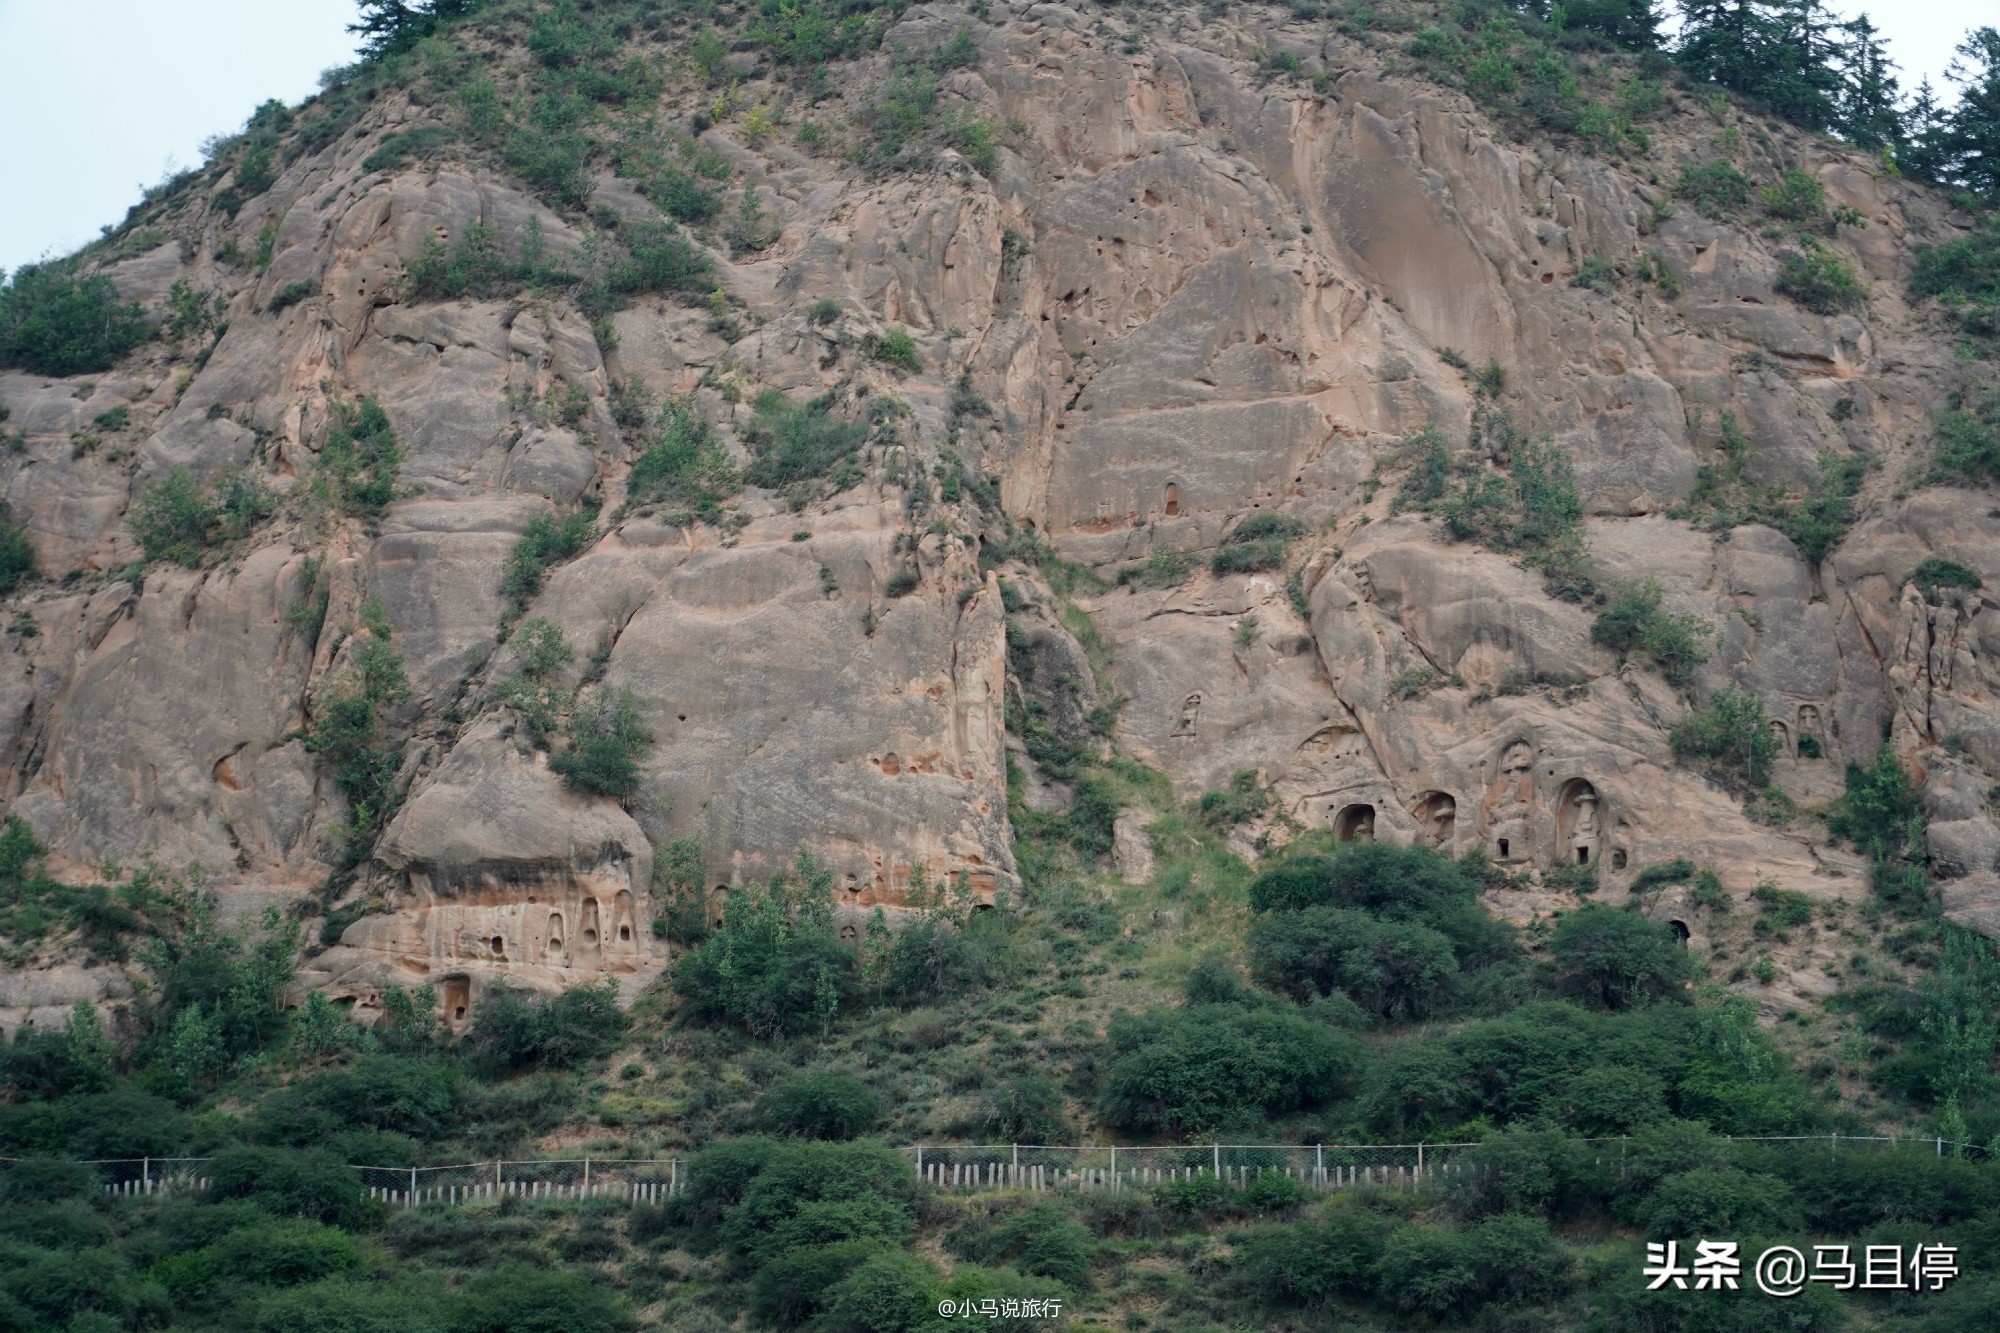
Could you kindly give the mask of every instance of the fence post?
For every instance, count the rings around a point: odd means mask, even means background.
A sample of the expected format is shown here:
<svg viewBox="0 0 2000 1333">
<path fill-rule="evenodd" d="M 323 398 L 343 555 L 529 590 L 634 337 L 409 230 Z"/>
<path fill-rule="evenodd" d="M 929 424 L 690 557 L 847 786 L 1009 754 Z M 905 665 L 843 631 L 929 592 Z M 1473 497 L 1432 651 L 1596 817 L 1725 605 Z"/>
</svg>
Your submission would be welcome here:
<svg viewBox="0 0 2000 1333">
<path fill-rule="evenodd" d="M 1213 1145 L 1213 1171 L 1216 1178 L 1220 1181 L 1221 1177 L 1220 1160 L 1220 1149 L 1219 1142 Z"/>
<path fill-rule="evenodd" d="M 142 1159 L 142 1193 L 151 1194 L 150 1166 L 150 1157 Z"/>
<path fill-rule="evenodd" d="M 407 1206 L 414 1207 L 415 1203 L 417 1186 L 417 1168 L 413 1167 L 410 1171 L 410 1186 Z"/>
<path fill-rule="evenodd" d="M 1424 1160 L 1425 1146 L 1421 1142 L 1417 1147 L 1417 1160 L 1416 1177 L 1419 1182 L 1422 1180 L 1424 1173 Z"/>
<path fill-rule="evenodd" d="M 590 1186 L 591 1168 L 590 1159 L 585 1158 L 583 1169 L 583 1185 L 580 1197 L 587 1197 L 590 1192 Z"/>
<path fill-rule="evenodd" d="M 1019 1163 L 1019 1145 L 1016 1143 L 1011 1145 L 1011 1151 L 1012 1155 L 1011 1164 L 1014 1170 L 1018 1171 Z"/>
<path fill-rule="evenodd" d="M 1114 1190 L 1118 1188 L 1118 1172 L 1116 1164 L 1116 1147 L 1114 1143 L 1110 1150 L 1110 1162 L 1111 1186 Z"/>
<path fill-rule="evenodd" d="M 921 1180 L 923 1177 L 924 1171 L 923 1154 L 924 1150 L 922 1145 L 916 1145 L 916 1172 Z"/>
<path fill-rule="evenodd" d="M 496 1198 L 500 1195 L 502 1189 L 501 1168 L 501 1161 L 497 1158 L 494 1163 L 494 1182 L 493 1193 Z"/>
<path fill-rule="evenodd" d="M 1936 1150 L 1936 1154 L 1940 1159 L 1942 1155 L 1942 1139 L 1940 1134 L 1937 1138 Z"/>
<path fill-rule="evenodd" d="M 1325 1174 L 1323 1154 L 1323 1144 L 1316 1145 L 1315 1187 L 1320 1188 L 1325 1187 Z"/>
</svg>

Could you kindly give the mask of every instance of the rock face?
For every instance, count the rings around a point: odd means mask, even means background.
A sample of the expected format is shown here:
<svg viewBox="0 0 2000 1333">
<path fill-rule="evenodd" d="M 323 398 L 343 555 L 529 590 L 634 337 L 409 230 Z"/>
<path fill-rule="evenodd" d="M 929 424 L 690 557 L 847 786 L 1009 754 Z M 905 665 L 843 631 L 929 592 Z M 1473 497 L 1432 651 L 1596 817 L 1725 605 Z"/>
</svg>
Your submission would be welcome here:
<svg viewBox="0 0 2000 1333">
<path fill-rule="evenodd" d="M 1926 556 L 1956 559 L 2000 587 L 2000 510 L 1974 490 L 1897 492 L 1955 378 L 1951 351 L 1900 298 L 1915 242 L 1950 231 L 1940 203 L 1831 143 L 1776 129 L 1745 152 L 1808 169 L 1869 224 L 1829 240 L 1874 282 L 1865 312 L 1821 317 L 1777 294 L 1775 241 L 1666 203 L 1650 172 L 1503 134 L 1459 94 L 1389 72 L 1372 50 L 1271 14 L 1167 25 L 1132 45 L 1101 34 L 1086 6 L 992 3 L 984 20 L 955 5 L 913 6 L 886 44 L 921 50 L 969 28 L 981 62 L 950 77 L 947 100 L 1016 125 L 989 176 L 945 150 L 918 172 L 884 179 L 723 122 L 702 135 L 782 224 L 774 244 L 717 266 L 739 324 L 648 296 L 599 326 L 566 298 L 413 301 L 403 278 L 428 241 L 487 227 L 500 251 L 577 252 L 591 228 L 472 161 L 367 170 L 384 135 L 437 114 L 401 95 L 380 99 L 339 139 L 298 159 L 232 222 L 195 196 L 176 213 L 174 240 L 107 269 L 130 296 L 156 302 L 177 276 L 227 297 L 226 332 L 202 360 L 158 343 L 87 382 L 0 373 L 21 446 L 0 459 L 0 482 L 48 577 L 11 598 L 38 630 L 0 651 L 1 794 L 76 878 L 144 856 L 199 865 L 225 897 L 306 898 L 329 879 L 345 802 L 301 740 L 367 599 L 380 599 L 412 684 L 398 714 L 407 794 L 356 890 L 381 902 L 309 965 L 308 982 L 366 1010 L 388 982 L 434 981 L 455 1023 L 498 981 L 551 988 L 609 975 L 634 991 L 668 962 L 651 931 L 655 853 L 671 838 L 700 837 L 707 894 L 779 872 L 803 846 L 829 864 L 848 919 L 901 902 L 914 874 L 966 877 L 988 903 L 1010 886 L 1006 701 L 1049 700 L 1053 727 L 1076 742 L 1117 695 L 1116 743 L 1191 797 L 1253 769 L 1298 824 L 1531 866 L 1593 866 L 1612 887 L 1675 855 L 1716 865 L 1736 892 L 1768 879 L 1824 898 L 1860 895 L 1866 868 L 1817 834 L 1750 821 L 1733 795 L 1676 761 L 1667 738 L 1692 697 L 1592 642 L 1592 610 L 1548 596 L 1540 575 L 1395 503 L 1408 437 L 1430 426 L 1462 446 L 1478 399 L 1458 360 L 1503 366 L 1514 425 L 1552 438 L 1576 471 L 1596 583 L 1656 578 L 1669 611 L 1699 613 L 1721 631 L 1691 696 L 1740 682 L 1763 699 L 1779 749 L 1776 782 L 1802 802 L 1828 800 L 1885 739 L 1931 780 L 1934 853 L 1950 910 L 1989 929 L 2000 916 L 2000 836 L 1983 795 L 2000 769 L 2000 607 L 1976 590 L 1925 596 L 1908 579 Z M 614 415 L 616 388 L 689 395 L 741 461 L 754 389 L 901 400 L 899 435 L 869 445 L 862 482 L 814 500 L 751 488 L 723 529 L 620 506 L 637 444 Z M 116 579 L 137 553 L 124 517 L 141 488 L 175 466 L 208 480 L 240 466 L 295 492 L 321 448 L 334 401 L 379 400 L 405 449 L 400 497 L 377 526 L 281 514 L 221 563 Z M 602 500 L 588 549 L 550 572 L 522 612 L 554 621 L 576 651 L 560 683 L 630 691 L 653 742 L 629 802 L 567 791 L 495 690 L 514 663 L 499 566 L 532 523 Z M 1725 421 L 1749 439 L 1748 480 L 1800 490 L 1826 453 L 1880 457 L 1845 541 L 1819 561 L 1767 526 L 1706 533 L 1668 516 L 1724 444 Z M 1143 579 L 1073 595 L 1109 648 L 1109 679 L 1050 614 L 1031 568 L 1002 571 L 1035 600 L 1009 633 L 1000 578 L 978 560 L 1001 520 L 965 500 L 916 518 L 907 479 L 947 460 L 996 492 L 1011 524 L 1101 572 L 1181 552 L 1194 571 L 1169 589 Z M 1285 572 L 1209 573 L 1207 559 L 1246 518 L 1276 512 L 1305 527 Z M 1631 281 L 1608 293 L 1571 283 L 1589 259 L 1647 257 L 1674 273 L 1679 296 Z M 891 324 L 908 327 L 926 370 L 906 378 L 861 350 Z M 1669 108 L 1657 156 L 1692 158 L 1706 111 Z M 269 224 L 275 245 L 261 275 L 211 257 Z M 711 95 L 673 77 L 656 112 L 682 122 Z M 1254 57 L 1263 46 L 1298 55 L 1305 78 L 1266 82 Z M 1143 876 L 1150 852 L 1128 819 L 1118 827 L 1119 868 Z M 630 217 L 651 207 L 607 176 L 597 202 Z M 130 422 L 90 450 L 75 441 L 114 407 Z M 9 1024 L 49 997 L 0 989 Z M 319 294 L 273 311 L 271 297 L 303 280 Z M 287 612 L 325 592 L 321 629 Z M 787 95 L 753 76 L 742 106 Z M 1029 771 L 1031 799 L 1065 797 Z"/>
</svg>

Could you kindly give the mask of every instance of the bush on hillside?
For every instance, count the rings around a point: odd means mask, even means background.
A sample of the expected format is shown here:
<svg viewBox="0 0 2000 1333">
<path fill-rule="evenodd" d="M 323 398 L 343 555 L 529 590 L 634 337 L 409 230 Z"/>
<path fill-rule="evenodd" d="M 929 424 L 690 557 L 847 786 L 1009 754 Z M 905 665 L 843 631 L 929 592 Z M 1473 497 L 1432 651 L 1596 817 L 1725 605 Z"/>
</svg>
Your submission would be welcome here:
<svg viewBox="0 0 2000 1333">
<path fill-rule="evenodd" d="M 1110 1024 L 1109 1043 L 1112 1059 L 1100 1101 L 1106 1120 L 1125 1129 L 1178 1135 L 1202 1133 L 1299 1110 L 1331 1098 L 1363 1066 L 1363 1049 L 1355 1039 L 1293 1014 L 1216 1004 L 1119 1016 Z"/>
<path fill-rule="evenodd" d="M 50 377 L 64 377 L 105 371 L 150 335 L 143 311 L 137 303 L 123 301 L 108 276 L 80 274 L 71 260 L 22 266 L 7 282 L 0 282 L 0 368 L 15 368 Z"/>
</svg>

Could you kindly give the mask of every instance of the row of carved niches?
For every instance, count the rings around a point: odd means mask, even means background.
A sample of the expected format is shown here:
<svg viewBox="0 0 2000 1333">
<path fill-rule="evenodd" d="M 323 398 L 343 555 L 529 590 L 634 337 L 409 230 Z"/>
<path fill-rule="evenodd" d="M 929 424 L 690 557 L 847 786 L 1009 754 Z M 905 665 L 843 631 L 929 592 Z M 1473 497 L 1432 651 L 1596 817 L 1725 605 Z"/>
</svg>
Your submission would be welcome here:
<svg viewBox="0 0 2000 1333">
<path fill-rule="evenodd" d="M 1476 814 L 1477 842 L 1496 863 L 1518 865 L 1532 862 L 1587 867 L 1608 859 L 1612 870 L 1623 870 L 1628 856 L 1623 848 L 1611 845 L 1614 826 L 1597 786 L 1564 763 L 1544 763 L 1540 774 L 1532 745 L 1519 739 L 1502 748 Z M 1414 841 L 1450 854 L 1461 852 L 1460 799 L 1451 792 L 1434 789 L 1418 793 L 1406 806 L 1414 828 Z M 1373 800 L 1357 799 L 1342 803 L 1336 799 L 1328 808 L 1335 837 L 1341 842 L 1374 841 L 1381 816 Z"/>
</svg>

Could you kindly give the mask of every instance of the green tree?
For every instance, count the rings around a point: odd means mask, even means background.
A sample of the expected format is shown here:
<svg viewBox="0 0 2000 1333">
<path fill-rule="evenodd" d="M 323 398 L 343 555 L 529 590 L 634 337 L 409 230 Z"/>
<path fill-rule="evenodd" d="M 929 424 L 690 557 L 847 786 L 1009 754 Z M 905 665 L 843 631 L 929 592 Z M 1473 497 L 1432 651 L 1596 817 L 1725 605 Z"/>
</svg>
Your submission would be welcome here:
<svg viewBox="0 0 2000 1333">
<path fill-rule="evenodd" d="M 1692 963 L 1669 927 L 1629 911 L 1596 904 L 1588 904 L 1562 915 L 1551 938 L 1550 947 L 1564 991 L 1613 1009 L 1625 1009 L 1678 995 L 1693 973 Z"/>
<path fill-rule="evenodd" d="M 220 511 L 186 468 L 175 466 L 159 481 L 142 490 L 127 520 L 148 560 L 169 560 L 194 569 L 199 563 L 203 552 L 221 521 Z"/>
<path fill-rule="evenodd" d="M 1112 1060 L 1099 1104 L 1107 1122 L 1129 1129 L 1180 1135 L 1215 1131 L 1222 1126 L 1295 1111 L 1329 1098 L 1362 1067 L 1362 1048 L 1356 1040 L 1295 1014 L 1212 1003 L 1115 1017 L 1108 1032 Z"/>
<path fill-rule="evenodd" d="M 1732 686 L 1713 692 L 1706 701 L 1673 728 L 1670 739 L 1677 755 L 1708 760 L 1753 788 L 1761 788 L 1768 779 L 1770 765 L 1777 752 L 1777 743 L 1768 726 L 1763 700 L 1750 691 Z"/>
<path fill-rule="evenodd" d="M 760 1037 L 786 1035 L 829 1024 L 853 989 L 854 955 L 838 938 L 833 922 L 832 873 L 802 850 L 790 873 L 773 876 L 764 886 L 730 889 L 723 905 L 720 926 L 678 962 L 671 982 L 696 1017 L 730 1023 Z"/>
<path fill-rule="evenodd" d="M 569 746 L 549 762 L 570 789 L 625 801 L 638 792 L 642 778 L 637 761 L 655 737 L 644 725 L 630 689 L 604 690 L 588 703 L 579 703 L 572 714 L 568 732 Z"/>
<path fill-rule="evenodd" d="M 336 512 L 366 517 L 378 516 L 397 495 L 397 479 L 403 453 L 385 412 L 373 397 L 363 396 L 355 405 L 335 400 L 331 405 L 331 421 L 315 465 L 315 489 Z"/>
<path fill-rule="evenodd" d="M 1956 49 L 1957 56 L 1946 75 L 1960 89 L 1957 103 L 1945 117 L 1941 145 L 1941 178 L 1992 199 L 2000 199 L 2000 28 L 1988 25 L 1972 29 Z"/>
<path fill-rule="evenodd" d="M 1380 921 L 1366 912 L 1328 907 L 1316 907 L 1270 917 L 1253 925 L 1249 942 L 1253 973 L 1259 981 L 1304 1002 L 1339 991 L 1380 1019 L 1421 1018 L 1449 1000 L 1459 972 L 1451 941 L 1437 931 L 1417 923 Z"/>
<path fill-rule="evenodd" d="M 102 274 L 83 276 L 73 261 L 64 260 L 24 266 L 0 286 L 0 368 L 18 368 L 40 376 L 61 377 L 104 371 L 149 335 L 141 306 L 121 300 L 111 280 Z"/>
<path fill-rule="evenodd" d="M 1660 610 L 1663 594 L 1657 582 L 1650 579 L 1618 588 L 1593 625 L 1593 639 L 1624 655 L 1641 654 L 1651 659 L 1670 683 L 1683 687 L 1690 683 L 1694 669 L 1708 660 L 1708 644 L 1717 636 L 1713 624 L 1694 614 L 1663 614 Z"/>
<path fill-rule="evenodd" d="M 754 1112 L 767 1129 L 775 1133 L 820 1140 L 851 1140 L 873 1129 L 882 1115 L 882 1098 L 866 1084 L 849 1076 L 826 1072 L 804 1072 L 779 1081 L 758 1100 Z"/>
</svg>

